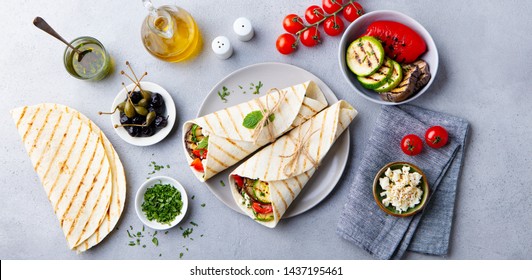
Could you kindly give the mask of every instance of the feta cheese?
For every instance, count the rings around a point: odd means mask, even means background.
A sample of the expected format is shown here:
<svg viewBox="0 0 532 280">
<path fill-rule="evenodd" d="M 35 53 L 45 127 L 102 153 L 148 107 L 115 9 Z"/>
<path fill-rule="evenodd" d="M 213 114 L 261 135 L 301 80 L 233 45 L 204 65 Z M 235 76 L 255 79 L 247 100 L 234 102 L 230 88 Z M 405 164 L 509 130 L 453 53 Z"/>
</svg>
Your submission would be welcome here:
<svg viewBox="0 0 532 280">
<path fill-rule="evenodd" d="M 410 173 L 411 168 L 405 165 L 400 169 L 391 170 L 389 167 L 385 173 L 385 177 L 379 179 L 379 184 L 384 191 L 380 193 L 380 197 L 385 197 L 381 202 L 387 207 L 391 205 L 400 213 L 404 212 L 420 203 L 423 192 L 418 186 L 422 177 L 422 175 L 417 172 Z"/>
</svg>

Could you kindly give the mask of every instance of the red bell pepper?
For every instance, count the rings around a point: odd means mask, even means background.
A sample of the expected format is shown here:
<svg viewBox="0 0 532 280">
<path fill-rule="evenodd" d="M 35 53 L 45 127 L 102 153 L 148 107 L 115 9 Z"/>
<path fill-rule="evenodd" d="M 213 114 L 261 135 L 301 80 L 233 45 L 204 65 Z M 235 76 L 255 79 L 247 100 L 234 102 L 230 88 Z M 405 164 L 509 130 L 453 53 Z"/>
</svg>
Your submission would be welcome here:
<svg viewBox="0 0 532 280">
<path fill-rule="evenodd" d="M 397 22 L 389 21 L 376 21 L 369 25 L 364 35 L 362 36 L 373 36 L 381 41 L 386 54 L 389 57 L 400 63 L 410 63 L 414 62 L 426 51 L 427 47 L 425 42 L 421 36 L 416 31 L 405 25 Z"/>
<path fill-rule="evenodd" d="M 190 166 L 192 166 L 196 171 L 200 172 L 204 172 L 204 168 L 203 166 L 200 158 L 195 158 L 197 159 L 194 159 Z"/>
</svg>

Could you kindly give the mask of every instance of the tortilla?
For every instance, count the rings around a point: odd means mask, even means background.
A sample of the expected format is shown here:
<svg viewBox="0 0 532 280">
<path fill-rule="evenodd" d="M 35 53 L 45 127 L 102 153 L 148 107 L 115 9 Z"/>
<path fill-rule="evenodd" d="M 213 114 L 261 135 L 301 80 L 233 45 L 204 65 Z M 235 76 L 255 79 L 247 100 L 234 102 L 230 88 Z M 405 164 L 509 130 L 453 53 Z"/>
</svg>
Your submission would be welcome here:
<svg viewBox="0 0 532 280">
<path fill-rule="evenodd" d="M 235 164 L 261 147 L 273 141 L 278 137 L 309 119 L 327 106 L 327 102 L 320 88 L 312 80 L 307 82 L 289 87 L 278 91 L 272 90 L 267 94 L 259 98 L 227 108 L 187 122 L 183 125 L 183 144 L 187 161 L 190 166 L 193 160 L 185 144 L 187 131 L 195 124 L 201 127 L 205 136 L 208 136 L 208 155 L 203 161 L 204 173 L 191 168 L 196 177 L 203 182 L 229 167 Z M 278 105 L 273 111 L 274 117 L 259 134 L 254 136 L 255 129 L 246 128 L 243 124 L 245 117 L 252 112 L 263 110 L 271 110 Z"/>
<path fill-rule="evenodd" d="M 110 209 L 116 209 L 116 198 L 111 202 L 114 192 L 120 197 L 120 192 L 112 191 L 121 187 L 125 196 L 125 177 L 115 170 L 123 169 L 120 164 L 118 169 L 116 162 L 120 161 L 113 150 L 113 157 L 110 161 L 109 152 L 112 147 L 101 131 L 84 116 L 78 112 L 65 106 L 54 104 L 40 104 L 33 106 L 27 106 L 15 109 L 11 112 L 36 172 L 37 172 L 62 228 L 70 248 L 73 249 L 87 242 L 93 246 L 93 235 L 99 230 L 106 220 L 111 221 L 109 213 Z M 104 236 L 97 238 L 101 240 Z"/>
<path fill-rule="evenodd" d="M 266 147 L 248 159 L 234 170 L 229 177 L 230 188 L 236 203 L 242 211 L 262 225 L 274 228 L 292 203 L 315 172 L 317 167 L 337 139 L 357 115 L 357 111 L 347 101 L 339 101 L 321 112 L 300 126 L 294 129 L 270 145 Z M 253 179 L 258 179 L 264 182 L 268 183 L 274 218 L 272 221 L 260 221 L 256 220 L 253 211 L 247 207 L 245 200 L 238 190 L 232 175 Z M 303 151 L 298 155 L 295 151 Z M 305 148 L 308 152 L 308 157 L 304 150 Z M 301 149 L 297 149 L 298 143 Z"/>
</svg>

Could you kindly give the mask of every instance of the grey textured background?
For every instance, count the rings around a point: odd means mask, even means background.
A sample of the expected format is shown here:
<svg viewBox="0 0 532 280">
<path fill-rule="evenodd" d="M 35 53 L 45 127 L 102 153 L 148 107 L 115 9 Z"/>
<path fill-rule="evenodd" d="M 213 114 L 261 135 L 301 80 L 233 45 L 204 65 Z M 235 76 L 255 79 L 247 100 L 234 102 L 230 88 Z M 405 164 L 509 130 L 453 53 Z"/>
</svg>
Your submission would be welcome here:
<svg viewBox="0 0 532 280">
<path fill-rule="evenodd" d="M 2 140 L 0 167 L 0 259 L 145 259 L 178 258 L 181 251 L 186 259 L 370 259 L 367 253 L 337 236 L 334 231 L 353 176 L 348 171 L 331 195 L 311 211 L 283 222 L 274 230 L 255 225 L 247 217 L 235 213 L 216 199 L 186 168 L 179 139 L 181 132 L 179 128 L 185 120 L 194 117 L 204 97 L 215 83 L 234 70 L 253 63 L 275 61 L 293 64 L 311 71 L 331 87 L 338 97 L 345 99 L 355 106 L 360 114 L 351 126 L 352 146 L 348 170 L 356 169 L 380 107 L 355 95 L 339 72 L 337 57 L 339 38 L 325 38 L 324 44 L 312 49 L 302 48 L 288 58 L 277 53 L 274 46 L 277 36 L 283 32 L 281 22 L 286 14 L 295 13 L 302 15 L 307 6 L 321 2 L 317 0 L 289 1 L 179 1 L 178 4 L 192 13 L 202 30 L 205 42 L 203 51 L 198 58 L 188 63 L 171 64 L 156 60 L 145 51 L 140 41 L 140 26 L 145 14 L 141 1 L 6 1 L 0 11 L 0 77 Z M 471 124 L 470 139 L 459 184 L 449 259 L 531 259 L 532 187 L 532 116 L 530 54 L 532 50 L 529 28 L 532 24 L 532 1 L 404 1 L 360 1 L 367 11 L 388 9 L 400 11 L 416 19 L 432 34 L 440 52 L 440 66 L 436 80 L 428 92 L 412 104 L 466 118 Z M 56 219 L 28 158 L 8 112 L 11 108 L 40 102 L 58 102 L 78 109 L 102 128 L 116 148 L 127 171 L 129 192 L 125 211 L 116 230 L 99 245 L 81 256 L 69 251 Z M 112 130 L 108 117 L 98 117 L 97 111 L 108 108 L 123 80 L 117 72 L 129 59 L 136 69 L 149 71 L 148 80 L 160 84 L 174 96 L 178 112 L 178 124 L 166 140 L 152 147 L 134 147 L 121 140 Z M 157 173 L 177 178 L 196 199 L 192 202 L 187 220 L 198 224 L 191 236 L 194 240 L 184 239 L 177 227 L 166 235 L 159 233 L 159 246 L 155 247 L 149 238 L 143 238 L 146 248 L 128 246 L 127 227 L 141 228 L 132 203 L 135 192 L 151 170 L 148 165 L 152 160 L 172 167 Z M 111 77 L 96 83 L 79 81 L 69 76 L 62 65 L 63 45 L 31 25 L 32 19 L 38 14 L 68 39 L 87 34 L 101 40 L 113 57 L 117 66 Z M 256 37 L 248 43 L 239 42 L 232 32 L 232 23 L 239 15 L 250 18 L 256 30 Z M 227 35 L 234 44 L 235 54 L 227 61 L 218 60 L 210 50 L 210 40 L 219 35 Z M 409 253 L 409 259 L 428 259 L 433 257 Z M 172 1 L 154 1 L 158 5 Z"/>
</svg>

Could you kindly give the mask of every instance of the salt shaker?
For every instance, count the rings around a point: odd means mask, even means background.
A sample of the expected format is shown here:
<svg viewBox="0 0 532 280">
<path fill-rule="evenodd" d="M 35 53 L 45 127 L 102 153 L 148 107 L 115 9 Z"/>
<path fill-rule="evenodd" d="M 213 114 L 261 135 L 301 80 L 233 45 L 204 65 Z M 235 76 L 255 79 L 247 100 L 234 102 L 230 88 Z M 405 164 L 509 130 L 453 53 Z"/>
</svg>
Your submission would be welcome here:
<svg viewBox="0 0 532 280">
<path fill-rule="evenodd" d="M 244 41 L 248 41 L 252 39 L 254 35 L 254 31 L 250 21 L 247 18 L 243 17 L 239 17 L 241 18 L 237 18 L 233 24 L 233 29 L 234 31 L 237 35 L 239 40 Z"/>
<path fill-rule="evenodd" d="M 212 45 L 211 46 L 213 51 L 219 59 L 228 59 L 233 53 L 233 48 L 228 38 L 224 36 L 218 36 L 212 41 Z"/>
</svg>

